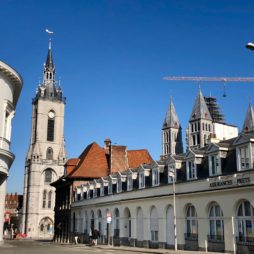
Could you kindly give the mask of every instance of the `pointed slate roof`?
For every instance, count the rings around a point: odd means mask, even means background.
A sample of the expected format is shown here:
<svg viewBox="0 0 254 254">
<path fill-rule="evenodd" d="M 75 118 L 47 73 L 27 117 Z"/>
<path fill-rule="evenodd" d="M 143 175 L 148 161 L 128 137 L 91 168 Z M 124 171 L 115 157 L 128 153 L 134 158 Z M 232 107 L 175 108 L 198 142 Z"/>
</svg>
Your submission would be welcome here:
<svg viewBox="0 0 254 254">
<path fill-rule="evenodd" d="M 53 70 L 54 70 L 53 56 L 52 55 L 51 42 L 49 42 L 49 47 L 46 61 L 45 65 L 45 69 L 48 70 L 52 71 Z"/>
<path fill-rule="evenodd" d="M 249 104 L 246 116 L 244 122 L 242 131 L 245 132 L 254 131 L 254 112 L 252 107 L 251 104 Z"/>
<path fill-rule="evenodd" d="M 203 95 L 201 91 L 201 89 L 199 89 L 199 91 L 195 101 L 195 103 L 192 110 L 191 116 L 189 121 L 191 121 L 199 119 L 204 119 L 213 121 L 212 120 L 212 118 L 210 114 L 209 110 L 205 101 Z"/>
<path fill-rule="evenodd" d="M 170 100 L 170 101 L 167 113 L 166 112 L 166 116 L 162 127 L 163 129 L 166 128 L 179 128 L 180 126 L 180 125 L 177 114 L 176 113 L 175 108 L 171 97 Z"/>
</svg>

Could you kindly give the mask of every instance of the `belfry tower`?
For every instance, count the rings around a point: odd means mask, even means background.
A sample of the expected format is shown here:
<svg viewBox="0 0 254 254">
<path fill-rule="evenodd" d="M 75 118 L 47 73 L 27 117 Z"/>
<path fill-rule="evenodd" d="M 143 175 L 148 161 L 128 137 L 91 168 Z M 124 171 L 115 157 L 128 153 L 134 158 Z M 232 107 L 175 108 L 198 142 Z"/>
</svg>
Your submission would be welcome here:
<svg viewBox="0 0 254 254">
<path fill-rule="evenodd" d="M 182 133 L 182 129 L 178 119 L 172 99 L 173 98 L 170 98 L 170 102 L 162 128 L 162 154 L 163 156 L 179 154 L 183 152 Z"/>
<path fill-rule="evenodd" d="M 25 163 L 24 190 L 24 194 L 22 220 L 22 232 L 26 233 L 28 237 L 35 238 L 44 238 L 51 239 L 53 234 L 55 194 L 54 187 L 50 186 L 50 183 L 56 180 L 64 174 L 64 165 L 66 161 L 66 154 L 64 140 L 64 119 L 65 99 L 62 94 L 62 90 L 60 86 L 56 86 L 55 75 L 55 67 L 53 61 L 51 45 L 50 40 L 46 62 L 44 65 L 43 82 L 38 86 L 35 97 L 32 103 L 32 123 L 30 144 Z"/>
</svg>

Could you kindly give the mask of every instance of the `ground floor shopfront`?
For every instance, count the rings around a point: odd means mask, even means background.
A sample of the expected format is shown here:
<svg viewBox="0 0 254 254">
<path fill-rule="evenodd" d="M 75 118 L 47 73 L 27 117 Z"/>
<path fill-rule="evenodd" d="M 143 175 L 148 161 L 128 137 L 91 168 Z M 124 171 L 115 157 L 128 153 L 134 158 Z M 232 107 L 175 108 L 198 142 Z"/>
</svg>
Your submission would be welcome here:
<svg viewBox="0 0 254 254">
<path fill-rule="evenodd" d="M 88 241 L 90 228 L 95 228 L 99 230 L 101 234 L 100 243 L 119 245 L 129 245 L 139 247 L 162 248 L 175 248 L 176 244 L 178 249 L 211 251 L 237 253 L 254 253 L 254 179 L 253 172 L 239 176 L 231 175 L 224 179 L 218 178 L 179 183 L 175 187 L 176 191 L 174 196 L 173 189 L 173 185 L 168 185 L 121 193 L 107 196 L 81 200 L 72 204 L 71 227 L 72 233 L 77 232 L 82 241 Z M 111 223 L 106 223 L 110 221 L 109 217 L 113 217 Z"/>
</svg>

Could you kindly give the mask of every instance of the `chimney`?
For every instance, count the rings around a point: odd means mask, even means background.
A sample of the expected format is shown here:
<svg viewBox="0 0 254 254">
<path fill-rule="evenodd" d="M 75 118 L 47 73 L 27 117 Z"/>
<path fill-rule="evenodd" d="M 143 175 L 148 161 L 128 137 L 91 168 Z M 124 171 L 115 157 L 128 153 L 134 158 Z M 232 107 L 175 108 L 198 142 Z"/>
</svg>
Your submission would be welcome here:
<svg viewBox="0 0 254 254">
<path fill-rule="evenodd" d="M 107 158 L 109 170 L 108 174 L 111 174 L 111 163 L 112 165 L 111 160 L 112 159 L 111 156 L 112 156 L 111 151 L 111 140 L 108 138 L 106 138 L 104 142 L 104 146 L 105 152 Z"/>
<path fill-rule="evenodd" d="M 111 140 L 108 138 L 106 138 L 104 142 L 104 149 L 106 150 L 106 154 L 109 154 L 111 151 L 110 152 L 111 148 L 110 150 L 111 146 Z"/>
</svg>

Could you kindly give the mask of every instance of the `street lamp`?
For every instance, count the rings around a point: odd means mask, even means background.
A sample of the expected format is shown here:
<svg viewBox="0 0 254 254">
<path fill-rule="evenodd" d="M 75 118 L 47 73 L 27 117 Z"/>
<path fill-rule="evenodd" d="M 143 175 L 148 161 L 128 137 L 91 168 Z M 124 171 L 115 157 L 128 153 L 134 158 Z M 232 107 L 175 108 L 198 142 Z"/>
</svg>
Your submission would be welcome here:
<svg viewBox="0 0 254 254">
<path fill-rule="evenodd" d="M 247 48 L 251 50 L 254 50 L 254 43 L 250 42 L 249 41 L 246 45 L 246 49 Z"/>
</svg>

